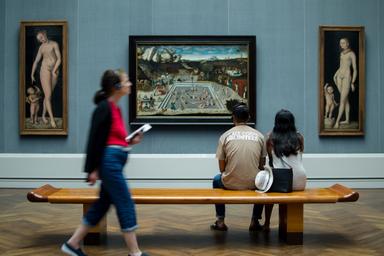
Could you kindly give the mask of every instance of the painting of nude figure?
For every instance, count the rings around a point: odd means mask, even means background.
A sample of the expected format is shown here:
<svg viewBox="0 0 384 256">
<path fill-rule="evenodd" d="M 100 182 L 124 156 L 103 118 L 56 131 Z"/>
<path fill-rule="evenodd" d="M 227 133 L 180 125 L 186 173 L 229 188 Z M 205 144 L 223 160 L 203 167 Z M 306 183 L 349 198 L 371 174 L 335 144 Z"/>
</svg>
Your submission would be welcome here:
<svg viewBox="0 0 384 256">
<path fill-rule="evenodd" d="M 22 21 L 20 28 L 20 43 L 19 60 L 20 64 L 19 77 L 19 110 L 20 135 L 67 135 L 67 29 L 67 21 Z"/>
<path fill-rule="evenodd" d="M 130 100 L 130 124 L 148 123 L 159 124 L 231 124 L 231 108 L 236 104 L 242 102 L 248 105 L 251 111 L 250 123 L 255 123 L 255 36 L 249 36 L 134 36 L 130 36 L 130 78 L 135 84 Z"/>
<path fill-rule="evenodd" d="M 360 27 L 320 26 L 320 77 L 319 94 L 320 98 L 319 115 L 319 124 L 320 136 L 361 136 L 365 134 L 363 128 L 365 112 L 365 64 L 364 27 Z"/>
</svg>

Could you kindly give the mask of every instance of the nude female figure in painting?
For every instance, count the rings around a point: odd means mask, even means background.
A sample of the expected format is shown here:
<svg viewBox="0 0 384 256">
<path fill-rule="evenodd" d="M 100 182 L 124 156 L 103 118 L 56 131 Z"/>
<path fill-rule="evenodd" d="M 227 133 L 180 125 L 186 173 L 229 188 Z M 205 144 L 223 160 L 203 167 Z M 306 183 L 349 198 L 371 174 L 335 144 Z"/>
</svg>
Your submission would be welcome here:
<svg viewBox="0 0 384 256">
<path fill-rule="evenodd" d="M 36 81 L 34 76 L 38 63 L 42 60 L 40 71 L 40 80 L 41 84 L 44 94 L 43 109 L 42 116 L 42 121 L 47 125 L 46 113 L 48 113 L 50 120 L 50 126 L 55 129 L 57 126 L 54 119 L 51 100 L 54 89 L 56 85 L 59 71 L 59 67 L 61 63 L 61 56 L 58 43 L 54 41 L 48 39 L 46 31 L 42 30 L 37 32 L 36 37 L 39 42 L 40 42 L 40 46 L 32 67 L 31 78 L 33 84 Z"/>
<path fill-rule="evenodd" d="M 350 104 L 348 98 L 350 91 L 355 91 L 355 81 L 357 76 L 356 57 L 355 53 L 350 49 L 349 40 L 346 38 L 340 38 L 340 46 L 341 50 L 340 57 L 340 65 L 333 78 L 336 85 L 340 94 L 340 100 L 337 118 L 335 123 L 334 128 L 339 128 L 341 124 L 350 124 Z M 344 113 L 345 115 L 345 121 L 340 121 Z"/>
</svg>

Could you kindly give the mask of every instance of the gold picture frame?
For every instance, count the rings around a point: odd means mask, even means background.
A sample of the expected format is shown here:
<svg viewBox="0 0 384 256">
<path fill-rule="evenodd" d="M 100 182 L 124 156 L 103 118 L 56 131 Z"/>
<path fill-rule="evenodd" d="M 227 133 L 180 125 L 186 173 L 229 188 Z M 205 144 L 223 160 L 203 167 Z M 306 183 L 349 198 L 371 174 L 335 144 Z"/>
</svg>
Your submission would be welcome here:
<svg viewBox="0 0 384 256">
<path fill-rule="evenodd" d="M 21 21 L 20 26 L 19 57 L 19 115 L 20 135 L 68 135 L 67 93 L 67 56 L 68 52 L 67 33 L 67 21 Z"/>
<path fill-rule="evenodd" d="M 320 62 L 319 83 L 319 136 L 364 136 L 365 104 L 365 35 L 363 26 L 319 26 L 319 58 Z"/>
</svg>

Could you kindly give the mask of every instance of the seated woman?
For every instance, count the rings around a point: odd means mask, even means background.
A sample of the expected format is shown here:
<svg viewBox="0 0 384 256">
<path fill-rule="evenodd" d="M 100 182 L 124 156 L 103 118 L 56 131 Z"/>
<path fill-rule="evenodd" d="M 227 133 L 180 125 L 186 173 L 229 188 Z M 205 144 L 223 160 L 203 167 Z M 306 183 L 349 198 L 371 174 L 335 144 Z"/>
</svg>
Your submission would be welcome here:
<svg viewBox="0 0 384 256">
<path fill-rule="evenodd" d="M 276 168 L 292 168 L 293 174 L 293 191 L 297 191 L 304 190 L 306 185 L 306 173 L 302 161 L 302 156 L 304 149 L 304 138 L 297 130 L 295 126 L 295 119 L 292 113 L 287 110 L 280 110 L 275 117 L 275 124 L 271 133 L 268 134 L 266 144 L 270 166 Z M 269 205 L 265 205 L 265 218 L 264 229 L 268 231 L 270 224 L 270 219 L 273 207 L 273 203 Z"/>
</svg>

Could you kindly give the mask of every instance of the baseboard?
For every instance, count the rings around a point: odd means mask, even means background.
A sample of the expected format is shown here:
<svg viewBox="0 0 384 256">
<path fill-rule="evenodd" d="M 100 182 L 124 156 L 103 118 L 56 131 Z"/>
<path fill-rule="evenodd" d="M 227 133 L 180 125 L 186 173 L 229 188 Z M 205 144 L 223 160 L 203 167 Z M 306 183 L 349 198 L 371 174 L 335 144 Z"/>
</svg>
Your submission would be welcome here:
<svg viewBox="0 0 384 256">
<path fill-rule="evenodd" d="M 211 178 L 218 173 L 217 161 L 214 154 L 131 154 L 124 171 L 130 187 L 211 187 Z M 84 154 L 0 154 L 0 188 L 34 188 L 48 183 L 58 187 L 87 187 L 82 170 L 84 159 Z M 308 178 L 308 187 L 325 187 L 338 183 L 354 188 L 384 188 L 384 174 L 381 169 L 384 164 L 384 154 L 304 154 L 303 159 Z"/>
</svg>

